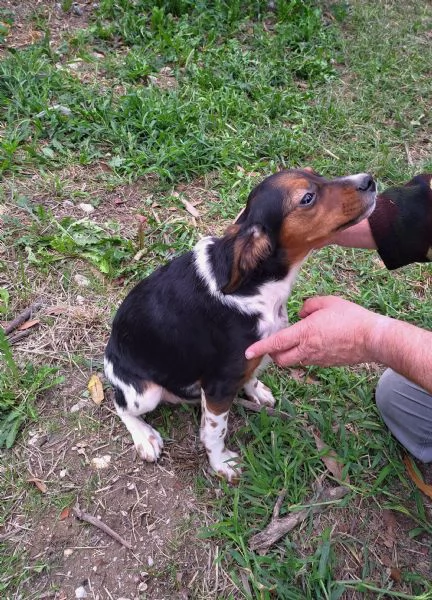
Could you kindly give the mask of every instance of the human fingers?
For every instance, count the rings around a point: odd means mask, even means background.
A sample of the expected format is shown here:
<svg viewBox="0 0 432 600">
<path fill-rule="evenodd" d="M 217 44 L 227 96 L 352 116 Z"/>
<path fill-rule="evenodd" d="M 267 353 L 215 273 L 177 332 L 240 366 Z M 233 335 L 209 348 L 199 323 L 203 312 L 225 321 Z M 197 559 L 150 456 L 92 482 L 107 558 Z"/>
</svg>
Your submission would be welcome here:
<svg viewBox="0 0 432 600">
<path fill-rule="evenodd" d="M 246 349 L 245 355 L 247 359 L 262 356 L 266 354 L 272 354 L 286 351 L 298 345 L 299 341 L 299 332 L 298 330 L 301 323 L 297 323 L 295 324 L 251 345 L 250 347 Z"/>
<path fill-rule="evenodd" d="M 300 352 L 300 347 L 297 345 L 287 351 L 284 351 L 271 354 L 271 357 L 276 364 L 281 367 L 290 367 L 296 365 L 300 365 L 304 366 L 308 363 L 303 360 L 302 357 L 303 356 Z"/>
</svg>

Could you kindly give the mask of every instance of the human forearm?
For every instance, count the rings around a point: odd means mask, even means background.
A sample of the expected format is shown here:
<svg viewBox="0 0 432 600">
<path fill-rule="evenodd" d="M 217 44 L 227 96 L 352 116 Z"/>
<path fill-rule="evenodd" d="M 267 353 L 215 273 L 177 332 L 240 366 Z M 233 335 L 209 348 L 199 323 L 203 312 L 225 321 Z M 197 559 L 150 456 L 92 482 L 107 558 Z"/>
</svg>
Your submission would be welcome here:
<svg viewBox="0 0 432 600">
<path fill-rule="evenodd" d="M 389 318 L 377 318 L 376 326 L 371 328 L 366 343 L 368 347 L 366 351 L 370 356 L 370 361 L 382 363 L 432 393 L 432 332 L 420 328 L 405 322 Z"/>
<path fill-rule="evenodd" d="M 374 240 L 368 220 L 364 219 L 363 221 L 353 226 L 334 235 L 327 244 L 334 244 L 345 247 L 369 249 L 376 249 L 377 246 Z"/>
</svg>

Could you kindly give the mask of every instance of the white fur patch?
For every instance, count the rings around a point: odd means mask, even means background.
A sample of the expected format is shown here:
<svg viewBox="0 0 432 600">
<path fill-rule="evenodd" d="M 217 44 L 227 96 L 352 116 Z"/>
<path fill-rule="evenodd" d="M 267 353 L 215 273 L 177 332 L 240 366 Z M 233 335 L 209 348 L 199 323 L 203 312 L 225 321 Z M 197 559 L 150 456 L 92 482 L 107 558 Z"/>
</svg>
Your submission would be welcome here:
<svg viewBox="0 0 432 600">
<path fill-rule="evenodd" d="M 104 369 L 106 377 L 112 384 L 123 392 L 127 406 L 123 410 L 128 412 L 132 415 L 140 415 L 151 411 L 155 409 L 162 399 L 163 389 L 155 384 L 153 384 L 147 389 L 143 393 L 139 393 L 133 386 L 122 381 L 114 374 L 113 365 L 105 356 L 104 361 Z"/>
<path fill-rule="evenodd" d="M 148 462 L 155 462 L 160 456 L 163 446 L 163 441 L 159 433 L 148 424 L 143 421 L 140 417 L 128 414 L 127 412 L 116 406 L 116 409 L 118 414 L 131 435 L 137 452 L 141 459 Z"/>
<path fill-rule="evenodd" d="M 105 356 L 104 361 L 104 368 L 106 376 L 112 384 L 118 388 L 123 392 L 126 404 L 125 407 L 118 406 L 115 402 L 116 411 L 131 435 L 138 455 L 144 460 L 150 462 L 155 462 L 160 456 L 163 446 L 163 441 L 159 433 L 148 424 L 141 419 L 139 415 L 152 411 L 158 405 L 162 398 L 163 389 L 155 384 L 151 384 L 143 393 L 139 393 L 132 385 L 127 384 L 118 378 L 114 373 L 113 365 Z"/>
<path fill-rule="evenodd" d="M 209 462 L 214 472 L 230 481 L 238 478 L 241 470 L 234 464 L 240 455 L 227 449 L 224 442 L 227 431 L 228 417 L 229 411 L 216 416 L 207 409 L 204 391 L 202 391 L 202 412 L 200 434 L 200 438 L 207 452 Z"/>
<path fill-rule="evenodd" d="M 208 248 L 215 242 L 215 238 L 205 237 L 197 243 L 194 249 L 196 269 L 199 275 L 206 285 L 210 293 L 223 304 L 248 315 L 258 315 L 258 333 L 261 339 L 270 335 L 287 326 L 288 322 L 286 303 L 300 268 L 302 261 L 292 266 L 287 276 L 279 281 L 270 281 L 260 286 L 254 296 L 243 296 L 239 294 L 223 294 L 218 288 L 208 254 Z"/>
<path fill-rule="evenodd" d="M 250 400 L 260 405 L 268 406 L 273 407 L 275 404 L 275 399 L 270 389 L 255 377 L 254 377 L 244 385 L 244 389 L 245 393 Z"/>
</svg>

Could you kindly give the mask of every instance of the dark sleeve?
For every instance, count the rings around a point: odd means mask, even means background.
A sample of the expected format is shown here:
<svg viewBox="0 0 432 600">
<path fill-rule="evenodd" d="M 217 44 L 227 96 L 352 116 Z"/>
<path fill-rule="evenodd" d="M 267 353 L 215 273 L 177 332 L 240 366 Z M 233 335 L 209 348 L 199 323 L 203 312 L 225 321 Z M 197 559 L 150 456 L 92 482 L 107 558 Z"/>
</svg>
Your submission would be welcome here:
<svg viewBox="0 0 432 600">
<path fill-rule="evenodd" d="M 378 195 L 376 207 L 369 219 L 370 227 L 380 255 L 388 269 L 394 269 L 415 262 L 432 262 L 432 174 L 423 174 L 415 177 L 404 186 L 389 189 Z"/>
</svg>

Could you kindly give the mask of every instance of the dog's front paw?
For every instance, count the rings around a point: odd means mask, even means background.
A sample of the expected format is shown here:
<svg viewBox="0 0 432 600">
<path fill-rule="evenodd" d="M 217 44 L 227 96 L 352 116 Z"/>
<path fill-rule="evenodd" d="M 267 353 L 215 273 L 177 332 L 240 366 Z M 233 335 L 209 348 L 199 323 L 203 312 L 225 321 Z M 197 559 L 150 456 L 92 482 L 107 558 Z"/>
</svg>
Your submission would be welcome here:
<svg viewBox="0 0 432 600">
<path fill-rule="evenodd" d="M 217 458 L 209 455 L 209 460 L 211 467 L 215 474 L 225 479 L 230 483 L 237 482 L 241 474 L 241 470 L 238 463 L 239 459 L 239 454 L 233 451 L 231 451 L 225 448 L 222 452 L 218 454 Z"/>
<path fill-rule="evenodd" d="M 160 456 L 163 448 L 163 441 L 159 433 L 149 425 L 145 424 L 146 426 L 139 433 L 134 435 L 134 442 L 136 450 L 141 459 L 147 462 L 156 462 Z"/>
<path fill-rule="evenodd" d="M 260 405 L 264 405 L 272 407 L 275 405 L 275 399 L 270 389 L 260 381 L 255 378 L 244 385 L 244 389 L 245 393 L 250 400 Z"/>
</svg>

